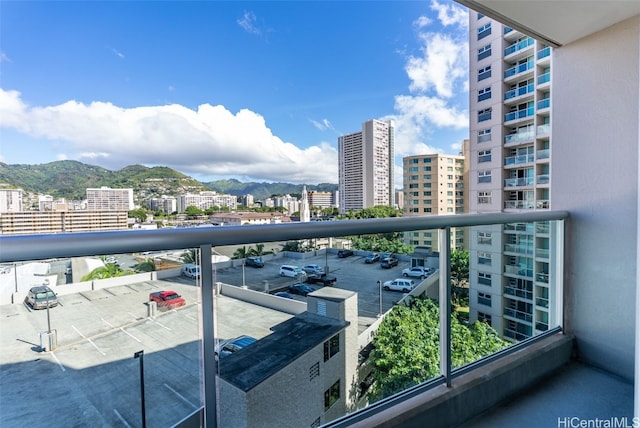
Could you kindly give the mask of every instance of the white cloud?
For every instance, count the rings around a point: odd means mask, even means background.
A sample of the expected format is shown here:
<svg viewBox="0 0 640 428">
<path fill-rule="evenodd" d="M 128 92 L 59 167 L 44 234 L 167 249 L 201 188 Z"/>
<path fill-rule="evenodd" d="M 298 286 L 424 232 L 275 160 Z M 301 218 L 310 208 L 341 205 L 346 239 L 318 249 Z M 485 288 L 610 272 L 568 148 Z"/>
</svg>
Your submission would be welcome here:
<svg viewBox="0 0 640 428">
<path fill-rule="evenodd" d="M 121 52 L 115 49 L 116 48 L 111 48 L 111 51 L 117 56 L 121 59 L 124 59 L 125 57 L 125 55 Z"/>
<path fill-rule="evenodd" d="M 5 52 L 0 51 L 0 63 L 5 62 L 7 62 L 11 63 L 12 61 L 6 54 Z"/>
<path fill-rule="evenodd" d="M 309 119 L 309 120 L 317 129 L 322 131 L 327 130 L 334 130 L 334 128 L 328 119 L 325 118 L 320 121 L 312 120 L 314 119 Z"/>
<path fill-rule="evenodd" d="M 409 57 L 405 69 L 409 78 L 411 79 L 410 90 L 424 92 L 434 89 L 439 96 L 448 98 L 453 96 L 456 87 L 462 79 L 466 80 L 468 65 L 468 43 L 464 41 L 457 41 L 447 34 L 437 33 L 428 33 L 420 35 L 424 43 L 423 57 Z"/>
<path fill-rule="evenodd" d="M 256 21 L 256 17 L 254 13 L 250 11 L 245 11 L 243 17 L 236 21 L 243 29 L 249 33 L 259 35 L 261 34 L 261 30 L 255 25 Z"/>
<path fill-rule="evenodd" d="M 421 29 L 427 26 L 432 23 L 431 19 L 425 16 L 421 16 L 413 22 L 414 27 L 418 29 Z"/>
<path fill-rule="evenodd" d="M 456 5 L 452 2 L 448 4 L 444 4 L 440 3 L 436 0 L 432 0 L 431 5 L 431 9 L 438 12 L 438 18 L 442 25 L 445 26 L 456 25 L 460 27 L 468 27 L 468 14 L 467 10 Z"/>
<path fill-rule="evenodd" d="M 104 102 L 85 104 L 75 101 L 53 106 L 39 107 L 26 105 L 21 99 L 19 92 L 0 89 L 0 127 L 14 129 L 33 138 L 66 142 L 65 151 L 68 158 L 90 161 L 111 169 L 136 164 L 168 166 L 187 174 L 205 177 L 241 177 L 254 180 L 318 183 L 323 182 L 337 182 L 337 151 L 331 144 L 323 142 L 303 150 L 273 135 L 262 116 L 249 110 L 242 110 L 234 114 L 222 106 L 200 105 L 195 111 L 180 105 L 169 105 L 129 108 L 123 108 Z M 310 164 L 323 167 L 309 168 Z"/>
</svg>

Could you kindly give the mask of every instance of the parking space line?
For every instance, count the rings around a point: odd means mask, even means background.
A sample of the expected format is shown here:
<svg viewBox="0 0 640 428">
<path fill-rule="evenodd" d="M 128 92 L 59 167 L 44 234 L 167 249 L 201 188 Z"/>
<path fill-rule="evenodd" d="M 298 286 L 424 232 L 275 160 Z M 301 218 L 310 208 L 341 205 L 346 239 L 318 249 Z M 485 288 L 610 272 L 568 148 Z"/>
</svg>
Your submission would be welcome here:
<svg viewBox="0 0 640 428">
<path fill-rule="evenodd" d="M 113 328 L 115 327 L 103 318 L 101 318 L 102 321 L 110 327 Z"/>
<path fill-rule="evenodd" d="M 140 343 L 143 343 L 138 338 L 134 336 L 130 333 L 123 329 L 125 328 L 121 327 L 120 326 L 120 330 L 135 340 Z"/>
<path fill-rule="evenodd" d="M 88 338 L 81 333 L 76 327 L 72 325 L 72 327 L 80 336 L 86 340 L 99 352 L 104 356 L 106 356 L 106 355 L 103 351 L 99 349 L 95 343 L 89 338 Z"/>
<path fill-rule="evenodd" d="M 54 352 L 51 352 L 51 354 L 54 359 L 57 363 L 63 372 L 67 371 L 66 370 L 59 360 L 57 358 Z"/>
<path fill-rule="evenodd" d="M 193 321 L 197 321 L 197 318 L 185 314 L 185 317 Z"/>
<path fill-rule="evenodd" d="M 158 325 L 167 330 L 171 331 L 171 328 L 168 327 L 158 322 L 152 318 L 148 318 L 150 321 Z"/>
<path fill-rule="evenodd" d="M 121 415 L 116 409 L 113 409 L 113 410 L 116 415 L 120 420 L 126 427 L 131 428 L 131 426 Z"/>
<path fill-rule="evenodd" d="M 190 404 L 194 409 L 198 409 L 199 407 L 195 405 L 182 395 L 165 383 L 164 386 L 167 388 L 181 399 L 188 404 Z"/>
<path fill-rule="evenodd" d="M 136 321 L 144 319 L 142 318 L 144 317 L 137 316 L 134 314 L 130 312 L 126 312 Z"/>
</svg>

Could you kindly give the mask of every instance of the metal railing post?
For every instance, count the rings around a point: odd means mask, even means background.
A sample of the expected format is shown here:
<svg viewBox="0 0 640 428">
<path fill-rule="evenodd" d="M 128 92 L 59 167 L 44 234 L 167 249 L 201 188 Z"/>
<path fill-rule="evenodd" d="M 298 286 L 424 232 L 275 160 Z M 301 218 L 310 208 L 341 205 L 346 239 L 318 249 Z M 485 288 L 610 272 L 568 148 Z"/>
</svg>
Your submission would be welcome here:
<svg viewBox="0 0 640 428">
<path fill-rule="evenodd" d="M 439 229 L 439 267 L 440 271 L 439 280 L 439 302 L 440 324 L 440 367 L 441 375 L 445 377 L 446 386 L 451 386 L 451 288 L 450 284 L 451 278 L 450 247 L 450 227 L 447 227 Z"/>
<path fill-rule="evenodd" d="M 214 286 L 212 256 L 212 245 L 200 245 L 201 267 L 200 271 L 202 333 L 203 335 L 202 359 L 204 383 L 204 391 L 205 405 L 204 418 L 206 427 L 214 428 L 218 426 L 217 379 L 217 371 L 218 362 L 215 353 L 215 324 L 214 301 Z"/>
</svg>

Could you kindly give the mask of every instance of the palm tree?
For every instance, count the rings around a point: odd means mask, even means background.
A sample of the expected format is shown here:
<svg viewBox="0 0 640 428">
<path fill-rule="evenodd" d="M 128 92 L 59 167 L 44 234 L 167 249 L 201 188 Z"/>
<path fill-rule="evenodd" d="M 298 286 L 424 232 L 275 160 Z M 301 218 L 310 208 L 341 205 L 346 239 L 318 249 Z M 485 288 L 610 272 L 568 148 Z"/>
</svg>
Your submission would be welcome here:
<svg viewBox="0 0 640 428">
<path fill-rule="evenodd" d="M 137 264 L 134 268 L 136 272 L 148 272 L 155 271 L 156 267 L 154 261 L 150 258 L 148 258 L 143 261 Z"/>
<path fill-rule="evenodd" d="M 237 248 L 232 257 L 234 259 L 242 259 L 246 258 L 247 254 L 248 254 L 247 250 L 245 246 L 244 246 Z"/>
<path fill-rule="evenodd" d="M 115 264 L 111 263 L 108 263 L 103 266 L 95 269 L 89 273 L 89 274 L 82 278 L 82 281 L 88 281 L 97 279 L 101 279 L 117 277 L 133 274 L 134 272 L 130 270 L 123 270 Z"/>
<path fill-rule="evenodd" d="M 199 265 L 199 260 L 198 253 L 197 249 L 187 249 L 181 256 L 181 260 L 186 264 L 192 264 Z"/>
</svg>

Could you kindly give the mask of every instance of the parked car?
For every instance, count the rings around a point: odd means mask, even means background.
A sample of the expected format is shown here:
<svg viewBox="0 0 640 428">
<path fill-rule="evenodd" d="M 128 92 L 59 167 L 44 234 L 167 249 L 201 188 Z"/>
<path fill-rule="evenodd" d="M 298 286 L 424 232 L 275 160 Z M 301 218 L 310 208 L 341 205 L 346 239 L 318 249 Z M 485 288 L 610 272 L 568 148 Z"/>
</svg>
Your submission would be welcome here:
<svg viewBox="0 0 640 428">
<path fill-rule="evenodd" d="M 415 266 L 415 267 L 403 269 L 402 271 L 402 275 L 406 277 L 419 277 L 423 279 L 430 275 L 433 271 L 431 268 L 427 268 L 420 266 Z"/>
<path fill-rule="evenodd" d="M 220 344 L 220 349 L 219 353 L 220 357 L 227 356 L 256 342 L 258 340 L 250 336 L 243 335 L 233 339 L 224 342 Z"/>
<path fill-rule="evenodd" d="M 279 297 L 283 298 L 292 299 L 293 299 L 293 297 L 290 293 L 286 292 L 278 292 L 273 295 Z"/>
<path fill-rule="evenodd" d="M 285 276 L 295 278 L 299 278 L 299 277 L 304 280 L 305 280 L 307 276 L 305 272 L 298 266 L 292 265 L 282 265 L 280 268 L 280 276 Z"/>
<path fill-rule="evenodd" d="M 413 280 L 409 279 L 398 278 L 394 280 L 383 282 L 383 289 L 387 291 L 401 291 L 405 293 L 409 292 L 414 289 L 416 285 Z"/>
<path fill-rule="evenodd" d="M 174 291 L 168 290 L 166 291 L 152 292 L 149 296 L 149 301 L 153 301 L 156 302 L 158 307 L 161 308 L 173 309 L 187 305 L 185 299 L 176 292 Z"/>
<path fill-rule="evenodd" d="M 340 258 L 344 258 L 349 257 L 354 255 L 354 253 L 352 250 L 344 249 L 343 249 L 338 251 L 338 257 Z"/>
<path fill-rule="evenodd" d="M 315 289 L 305 284 L 300 283 L 298 284 L 294 284 L 288 287 L 289 292 L 295 294 L 299 294 L 305 296 L 310 293 L 314 291 L 315 291 Z"/>
<path fill-rule="evenodd" d="M 48 286 L 44 285 L 40 286 L 36 286 L 31 288 L 28 293 L 23 302 L 27 304 L 33 309 L 47 309 L 47 303 L 49 308 L 54 307 L 58 305 L 58 301 L 57 296 Z"/>
<path fill-rule="evenodd" d="M 311 264 L 303 267 L 302 266 L 302 270 L 306 272 L 307 274 L 320 275 L 324 275 L 324 268 L 321 268 L 319 265 L 315 264 Z"/>
<path fill-rule="evenodd" d="M 245 265 L 253 267 L 260 268 L 264 267 L 264 262 L 262 258 L 263 257 L 255 256 L 250 256 L 252 257 L 247 257 L 245 260 Z"/>
<path fill-rule="evenodd" d="M 381 268 L 389 269 L 398 265 L 399 261 L 396 257 L 392 256 L 382 259 L 381 264 Z"/>
<path fill-rule="evenodd" d="M 380 261 L 380 254 L 376 253 L 373 253 L 365 257 L 365 263 L 367 264 L 371 264 Z"/>
<path fill-rule="evenodd" d="M 183 275 L 189 278 L 199 278 L 200 274 L 200 268 L 198 265 L 192 264 L 184 264 L 181 271 Z"/>
<path fill-rule="evenodd" d="M 310 283 L 322 283 L 323 286 L 333 286 L 337 280 L 338 279 L 334 276 L 330 275 L 322 275 L 310 274 L 305 282 Z"/>
</svg>

